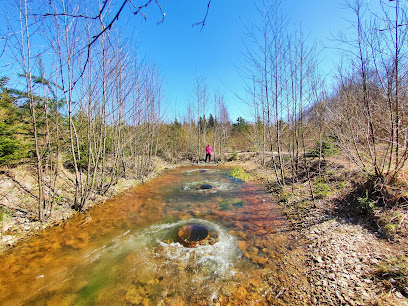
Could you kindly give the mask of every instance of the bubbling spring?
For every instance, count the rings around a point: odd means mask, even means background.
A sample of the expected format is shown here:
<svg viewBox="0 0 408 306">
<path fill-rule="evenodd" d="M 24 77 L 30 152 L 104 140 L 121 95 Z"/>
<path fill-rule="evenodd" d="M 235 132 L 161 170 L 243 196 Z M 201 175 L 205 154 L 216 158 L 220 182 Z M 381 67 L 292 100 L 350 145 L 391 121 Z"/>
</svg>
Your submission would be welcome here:
<svg viewBox="0 0 408 306">
<path fill-rule="evenodd" d="M 157 305 L 252 304 L 260 305 L 281 304 L 283 297 L 287 305 L 295 305 L 303 291 L 293 285 L 293 274 L 298 280 L 303 277 L 301 261 L 297 262 L 286 255 L 291 252 L 297 252 L 289 227 L 279 208 L 263 190 L 262 186 L 236 180 L 229 176 L 229 169 L 207 168 L 185 168 L 173 170 L 158 178 L 135 188 L 66 222 L 64 226 L 50 228 L 1 256 L 2 270 L 0 277 L 0 305 L 107 305 L 112 304 Z"/>
</svg>

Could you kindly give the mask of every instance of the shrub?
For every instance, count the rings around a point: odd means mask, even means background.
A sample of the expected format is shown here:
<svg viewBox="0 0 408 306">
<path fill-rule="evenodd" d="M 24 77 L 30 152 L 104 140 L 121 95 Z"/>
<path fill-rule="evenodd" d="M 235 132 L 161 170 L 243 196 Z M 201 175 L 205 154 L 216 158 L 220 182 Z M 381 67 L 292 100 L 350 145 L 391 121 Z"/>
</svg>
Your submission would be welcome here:
<svg viewBox="0 0 408 306">
<path fill-rule="evenodd" d="M 23 144 L 21 140 L 16 138 L 16 134 L 13 128 L 3 122 L 0 122 L 0 164 L 9 164 L 17 160 L 27 157 L 28 153 L 27 146 Z"/>
<path fill-rule="evenodd" d="M 324 182 L 323 179 L 319 178 L 318 180 L 314 182 L 314 188 L 315 196 L 318 198 L 322 198 L 327 197 L 328 193 L 330 190 L 330 189 L 329 185 Z"/>
<path fill-rule="evenodd" d="M 371 200 L 368 193 L 368 190 L 366 190 L 366 195 L 363 197 L 358 197 L 357 200 L 359 204 L 360 213 L 363 214 L 372 214 L 375 208 L 375 201 Z"/>
<path fill-rule="evenodd" d="M 242 168 L 236 167 L 228 174 L 233 177 L 241 180 L 242 181 L 246 181 L 251 179 L 252 178 L 250 174 L 246 173 Z"/>
<path fill-rule="evenodd" d="M 229 161 L 236 161 L 238 158 L 238 153 L 237 152 L 233 152 L 231 155 L 231 158 L 230 156 Z"/>
<path fill-rule="evenodd" d="M 278 193 L 278 202 L 281 203 L 287 203 L 289 199 L 290 195 L 291 194 L 282 190 Z"/>
<path fill-rule="evenodd" d="M 329 138 L 321 142 L 319 141 L 316 142 L 315 147 L 312 151 L 308 153 L 309 158 L 310 157 L 319 157 L 319 153 L 321 149 L 321 153 L 324 157 L 331 156 L 335 156 L 338 152 L 338 147 L 336 143 L 335 143 L 333 139 Z"/>
</svg>

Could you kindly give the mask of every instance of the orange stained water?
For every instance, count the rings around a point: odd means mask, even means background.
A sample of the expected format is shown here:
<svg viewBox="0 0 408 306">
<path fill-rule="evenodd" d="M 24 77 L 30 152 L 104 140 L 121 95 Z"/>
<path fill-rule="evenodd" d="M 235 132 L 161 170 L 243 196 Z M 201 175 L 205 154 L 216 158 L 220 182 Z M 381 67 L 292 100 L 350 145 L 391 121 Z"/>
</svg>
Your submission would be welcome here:
<svg viewBox="0 0 408 306">
<path fill-rule="evenodd" d="M 182 168 L 170 171 L 155 180 L 134 188 L 109 201 L 75 217 L 62 225 L 45 230 L 38 236 L 30 238 L 0 256 L 1 267 L 0 282 L 0 305 L 169 305 L 254 304 L 305 304 L 308 288 L 306 278 L 302 270 L 302 247 L 293 237 L 291 229 L 272 197 L 264 192 L 261 185 L 242 182 L 228 176 L 229 169 L 211 168 Z M 192 222 L 203 224 L 217 236 L 215 243 L 189 248 L 182 246 L 175 237 L 180 228 Z M 211 184 L 213 189 L 198 189 L 200 184 Z"/>
</svg>

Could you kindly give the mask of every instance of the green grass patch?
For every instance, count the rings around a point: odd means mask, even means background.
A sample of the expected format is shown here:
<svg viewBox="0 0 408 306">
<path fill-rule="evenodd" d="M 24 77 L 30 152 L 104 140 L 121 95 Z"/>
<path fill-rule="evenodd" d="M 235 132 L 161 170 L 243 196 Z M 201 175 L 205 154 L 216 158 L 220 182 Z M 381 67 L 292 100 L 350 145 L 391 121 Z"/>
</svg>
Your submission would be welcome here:
<svg viewBox="0 0 408 306">
<path fill-rule="evenodd" d="M 286 203 L 288 202 L 291 195 L 291 194 L 282 190 L 278 193 L 278 202 L 281 203 Z"/>
<path fill-rule="evenodd" d="M 310 151 L 307 155 L 310 157 L 319 157 L 320 155 L 325 156 L 334 156 L 338 154 L 338 147 L 334 138 L 328 138 L 328 139 L 324 140 L 320 143 L 319 141 L 316 142 L 315 147 L 314 149 Z"/>
<path fill-rule="evenodd" d="M 252 177 L 252 176 L 244 171 L 242 168 L 236 167 L 229 173 L 229 175 L 242 181 L 247 181 L 253 178 Z"/>
<path fill-rule="evenodd" d="M 337 187 L 340 189 L 344 189 L 346 186 L 346 182 L 342 181 L 343 182 L 338 182 Z"/>
<path fill-rule="evenodd" d="M 385 231 L 389 236 L 394 234 L 396 232 L 397 226 L 397 225 L 392 223 L 388 223 L 383 227 Z"/>
<path fill-rule="evenodd" d="M 0 207 L 0 222 L 6 221 L 5 220 L 6 218 L 10 218 L 12 215 L 12 211 L 6 207 Z"/>
</svg>

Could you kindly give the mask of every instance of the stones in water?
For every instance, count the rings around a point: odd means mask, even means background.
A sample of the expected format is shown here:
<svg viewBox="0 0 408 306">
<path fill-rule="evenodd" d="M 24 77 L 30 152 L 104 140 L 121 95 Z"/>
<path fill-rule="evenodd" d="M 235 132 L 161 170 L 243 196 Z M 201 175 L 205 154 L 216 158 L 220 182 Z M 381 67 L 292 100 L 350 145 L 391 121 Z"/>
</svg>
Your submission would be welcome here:
<svg viewBox="0 0 408 306">
<path fill-rule="evenodd" d="M 178 240 L 183 246 L 188 247 L 196 247 L 200 245 L 206 244 L 207 240 L 210 238 L 210 234 L 209 230 L 205 225 L 197 223 L 193 223 L 195 224 L 190 224 L 182 226 L 180 229 L 178 233 Z"/>
<path fill-rule="evenodd" d="M 208 184 L 200 184 L 202 185 L 198 185 L 197 188 L 197 189 L 204 190 L 212 189 L 213 187 L 212 185 Z"/>
</svg>

